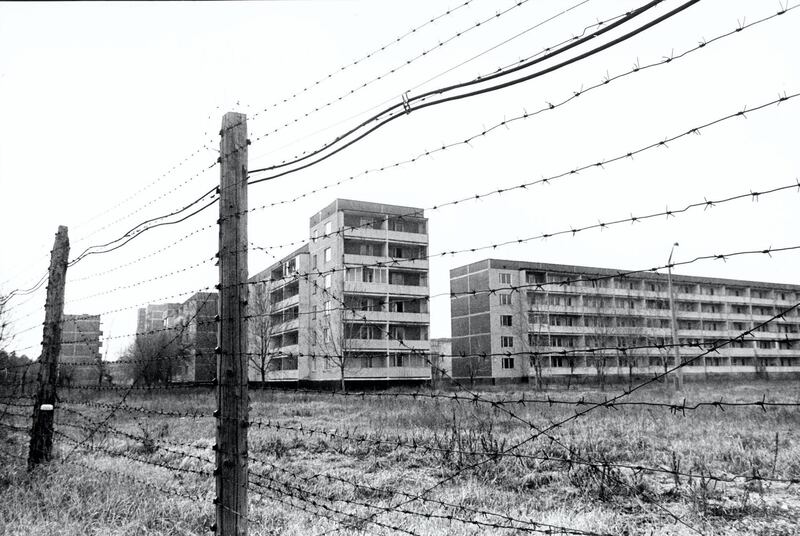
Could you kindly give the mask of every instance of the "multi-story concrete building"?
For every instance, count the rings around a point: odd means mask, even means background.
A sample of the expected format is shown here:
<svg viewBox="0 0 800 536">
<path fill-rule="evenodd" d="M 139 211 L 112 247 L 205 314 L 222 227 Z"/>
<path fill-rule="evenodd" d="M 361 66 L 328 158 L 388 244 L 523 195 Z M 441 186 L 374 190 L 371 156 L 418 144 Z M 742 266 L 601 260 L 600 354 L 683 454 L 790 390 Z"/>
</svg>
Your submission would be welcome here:
<svg viewBox="0 0 800 536">
<path fill-rule="evenodd" d="M 100 326 L 100 315 L 66 314 L 62 318 L 61 348 L 58 358 L 59 368 L 59 373 L 62 383 L 75 384 L 98 383 L 102 372 L 100 348 L 102 344 L 100 340 L 102 333 Z"/>
<path fill-rule="evenodd" d="M 192 381 L 205 382 L 213 380 L 216 376 L 216 355 L 214 351 L 217 344 L 217 324 L 215 320 L 218 310 L 218 294 L 214 292 L 198 292 L 182 303 L 150 304 L 138 310 L 137 332 L 139 337 L 147 337 L 151 335 L 159 338 L 159 344 L 165 344 L 174 352 L 182 352 L 186 355 L 185 359 L 169 361 L 165 366 L 172 381 Z M 128 370 L 126 375 L 130 376 L 133 372 Z"/>
<path fill-rule="evenodd" d="M 456 268 L 450 271 L 453 377 L 493 380 L 526 380 L 538 371 L 545 376 L 654 374 L 673 362 L 673 348 L 657 346 L 672 343 L 668 282 L 666 274 L 644 273 L 620 277 L 621 270 L 491 259 Z M 793 285 L 688 276 L 672 275 L 677 324 L 680 359 L 688 361 L 704 351 L 691 345 L 712 346 L 715 342 L 734 338 L 800 301 L 800 285 Z M 684 367 L 685 373 L 759 373 L 800 372 L 800 317 L 795 309 L 783 317 L 761 327 L 744 340 L 734 341 Z M 587 350 L 601 347 L 609 350 L 591 352 Z"/>
<path fill-rule="evenodd" d="M 350 383 L 361 381 L 423 381 L 430 378 L 428 331 L 429 327 L 428 298 L 427 222 L 422 209 L 341 199 L 337 200 L 310 218 L 310 242 L 252 278 L 251 293 L 250 344 L 251 380 L 271 381 L 305 381 L 338 382 L 343 378 Z"/>
<path fill-rule="evenodd" d="M 188 354 L 186 369 L 183 377 L 188 381 L 212 381 L 216 376 L 216 358 L 215 349 L 217 345 L 217 324 L 215 320 L 218 310 L 218 294 L 214 292 L 200 292 L 193 295 L 180 305 L 178 320 L 174 326 L 176 330 L 181 330 L 180 337 L 181 345 Z M 173 327 L 168 324 L 166 327 Z"/>
<path fill-rule="evenodd" d="M 177 303 L 164 303 L 162 304 L 149 304 L 144 308 L 138 308 L 137 327 L 137 333 L 144 333 L 156 330 L 161 330 L 170 325 L 174 325 L 174 320 L 180 313 L 181 304 Z"/>
</svg>

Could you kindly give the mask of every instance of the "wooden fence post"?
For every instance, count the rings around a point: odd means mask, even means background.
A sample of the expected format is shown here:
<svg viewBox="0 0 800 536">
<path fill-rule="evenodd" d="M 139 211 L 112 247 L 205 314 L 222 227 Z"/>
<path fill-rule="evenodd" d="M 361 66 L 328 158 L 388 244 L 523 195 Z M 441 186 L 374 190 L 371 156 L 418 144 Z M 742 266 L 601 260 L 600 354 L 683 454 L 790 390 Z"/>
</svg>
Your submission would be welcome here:
<svg viewBox="0 0 800 536">
<path fill-rule="evenodd" d="M 220 189 L 219 250 L 219 317 L 217 359 L 217 395 L 216 492 L 216 516 L 215 533 L 221 536 L 247 536 L 248 492 L 247 432 L 248 420 L 247 320 L 248 243 L 247 238 L 247 167 L 248 163 L 246 115 L 230 112 L 223 116 L 220 149 L 221 178 Z"/>
<path fill-rule="evenodd" d="M 52 451 L 54 414 L 56 391 L 58 356 L 60 352 L 65 288 L 65 281 L 69 251 L 68 227 L 59 226 L 51 256 L 45 308 L 45 319 L 43 331 L 42 352 L 39 360 L 38 389 L 36 400 L 33 410 L 33 423 L 31 433 L 28 463 L 29 471 L 38 464 L 51 458 Z"/>
</svg>

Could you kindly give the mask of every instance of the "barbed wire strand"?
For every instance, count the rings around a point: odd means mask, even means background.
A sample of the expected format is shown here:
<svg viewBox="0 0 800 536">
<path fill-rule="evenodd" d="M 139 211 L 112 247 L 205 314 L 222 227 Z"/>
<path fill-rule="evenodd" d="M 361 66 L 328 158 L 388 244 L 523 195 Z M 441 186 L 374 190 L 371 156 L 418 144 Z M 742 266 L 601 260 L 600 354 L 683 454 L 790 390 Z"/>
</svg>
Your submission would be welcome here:
<svg viewBox="0 0 800 536">
<path fill-rule="evenodd" d="M 622 18 L 594 32 L 589 36 L 582 38 L 546 55 L 504 71 L 484 76 L 479 80 L 470 81 L 430 91 L 422 95 L 404 98 L 403 102 L 394 106 L 375 116 L 379 119 L 366 120 L 348 132 L 339 136 L 333 141 L 290 161 L 248 171 L 249 174 L 280 169 L 288 166 L 297 165 L 292 169 L 275 173 L 249 182 L 251 184 L 272 180 L 313 166 L 337 154 L 393 121 L 412 112 L 453 101 L 472 97 L 504 89 L 550 73 L 587 58 L 624 41 L 676 15 L 701 0 L 689 0 L 671 11 L 615 39 L 579 55 L 537 72 L 510 81 L 452 96 L 443 96 L 443 94 L 458 89 L 466 88 L 472 85 L 508 75 L 567 51 L 601 35 L 629 21 L 662 2 L 664 0 L 652 0 L 651 2 L 627 14 Z M 415 104 L 422 99 L 433 95 L 439 95 L 438 100 L 431 100 Z M 360 134 L 356 132 L 373 121 L 377 122 Z M 395 113 L 398 107 L 403 107 L 403 113 Z M 384 114 L 388 114 L 384 120 L 379 118 Z M 313 158 L 310 162 L 302 163 Z"/>
</svg>

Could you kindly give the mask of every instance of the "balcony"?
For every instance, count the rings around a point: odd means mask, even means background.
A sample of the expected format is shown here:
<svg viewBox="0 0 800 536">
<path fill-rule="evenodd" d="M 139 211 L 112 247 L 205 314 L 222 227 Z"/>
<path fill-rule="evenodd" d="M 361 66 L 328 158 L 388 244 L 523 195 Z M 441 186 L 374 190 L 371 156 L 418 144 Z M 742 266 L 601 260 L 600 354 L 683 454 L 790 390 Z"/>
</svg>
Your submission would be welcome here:
<svg viewBox="0 0 800 536">
<path fill-rule="evenodd" d="M 429 324 L 430 318 L 429 313 L 397 312 L 359 310 L 354 313 L 350 311 L 344 311 L 344 319 L 352 321 L 362 321 L 366 318 L 367 321 L 384 323 L 388 322 L 393 323 L 414 323 Z"/>
<path fill-rule="evenodd" d="M 409 352 L 413 349 L 422 352 L 428 353 L 430 350 L 430 344 L 429 340 L 408 340 L 400 341 L 392 339 L 381 338 L 377 339 L 348 339 L 347 344 L 350 348 L 348 349 L 353 351 L 362 350 L 368 350 Z"/>
<path fill-rule="evenodd" d="M 293 306 L 297 306 L 299 303 L 299 293 L 294 295 L 277 302 L 272 305 L 273 309 L 273 313 L 287 308 Z"/>
<path fill-rule="evenodd" d="M 299 324 L 299 318 L 295 318 L 275 325 L 274 329 L 273 334 L 277 334 L 289 331 L 294 331 L 298 330 Z"/>
<path fill-rule="evenodd" d="M 345 380 L 372 379 L 426 379 L 430 378 L 431 369 L 430 366 L 414 367 L 381 367 L 359 368 L 355 367 L 350 368 L 349 364 L 345 372 Z"/>
<path fill-rule="evenodd" d="M 583 327 L 579 326 L 558 326 L 546 324 L 529 324 L 529 332 L 537 334 L 546 334 L 550 333 L 557 334 L 583 334 L 591 332 L 594 328 Z"/>
<path fill-rule="evenodd" d="M 382 229 L 375 229 L 376 228 L 358 228 L 354 229 L 346 228 L 344 232 L 344 237 L 376 241 L 383 241 L 387 240 L 391 242 L 400 242 L 424 245 L 428 244 L 428 235 L 408 232 L 395 231 Z"/>
<path fill-rule="evenodd" d="M 299 370 L 296 369 L 292 370 L 285 370 L 267 371 L 267 381 L 274 381 L 299 380 Z M 253 379 L 251 377 L 251 382 Z"/>
<path fill-rule="evenodd" d="M 297 343 L 279 347 L 275 347 L 272 351 L 276 352 L 280 352 L 287 355 L 296 356 L 299 354 L 299 344 Z"/>
<path fill-rule="evenodd" d="M 356 281 L 345 281 L 344 287 L 345 292 L 368 294 L 386 295 L 427 296 L 429 293 L 429 286 L 394 285 L 386 283 L 371 283 Z"/>
<path fill-rule="evenodd" d="M 344 254 L 344 263 L 347 265 L 366 265 L 375 266 L 378 262 L 383 266 L 391 268 L 407 268 L 424 270 L 428 270 L 429 264 L 427 259 L 397 259 L 386 256 L 376 256 L 352 254 Z"/>
</svg>

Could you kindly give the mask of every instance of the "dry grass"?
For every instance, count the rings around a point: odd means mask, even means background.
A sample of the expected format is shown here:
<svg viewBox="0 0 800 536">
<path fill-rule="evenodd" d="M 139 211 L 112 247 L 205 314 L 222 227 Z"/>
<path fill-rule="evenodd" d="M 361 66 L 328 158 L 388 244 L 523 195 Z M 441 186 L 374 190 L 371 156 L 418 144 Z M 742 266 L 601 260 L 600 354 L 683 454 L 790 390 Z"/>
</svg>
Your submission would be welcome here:
<svg viewBox="0 0 800 536">
<path fill-rule="evenodd" d="M 262 391 L 251 393 L 251 419 L 297 428 L 370 438 L 367 442 L 258 426 L 250 430 L 250 443 L 254 488 L 250 504 L 251 534 L 316 534 L 339 527 L 342 534 L 383 534 L 395 526 L 416 534 L 523 534 L 521 530 L 486 526 L 508 524 L 501 518 L 475 514 L 477 510 L 606 534 L 795 535 L 800 525 L 800 495 L 794 485 L 754 482 L 719 483 L 707 478 L 572 464 L 536 458 L 564 457 L 564 448 L 543 436 L 513 451 L 535 458 L 504 457 L 493 458 L 468 452 L 499 452 L 531 435 L 530 426 L 490 406 L 430 399 L 364 398 Z M 120 410 L 111 422 L 117 432 L 106 430 L 68 458 L 28 474 L 22 460 L 5 457 L 0 474 L 0 534 L 50 535 L 63 534 L 208 534 L 213 517 L 214 478 L 203 473 L 210 472 L 214 429 L 213 418 L 157 417 Z M 600 409 L 553 431 L 551 435 L 578 457 L 603 462 L 658 467 L 702 475 L 730 476 L 756 474 L 768 477 L 800 479 L 800 412 L 794 409 L 702 409 L 680 416 L 659 408 Z M 800 386 L 795 382 L 689 385 L 684 396 L 690 401 L 715 399 L 736 400 L 800 400 Z M 129 397 L 132 406 L 211 414 L 215 404 L 211 392 L 175 393 Z M 74 438 L 84 437 L 88 419 L 100 420 L 108 413 L 106 409 L 69 404 L 85 417 L 60 410 L 58 431 Z M 573 414 L 575 408 L 526 404 L 508 408 L 539 428 Z M 3 451 L 25 454 L 24 434 L 2 430 Z M 461 506 L 449 509 L 438 503 L 416 500 L 388 513 L 384 511 L 449 477 L 424 498 Z M 546 392 L 553 397 L 601 399 L 608 393 L 571 389 Z M 634 397 L 641 400 L 677 401 L 666 387 L 658 386 Z M 483 396 L 518 397 L 522 392 L 486 388 Z M 56 448 L 59 460 L 73 448 L 68 439 L 59 436 Z M 400 436 L 410 444 L 398 446 L 379 441 Z M 3 422 L 27 427 L 26 418 L 6 417 Z M 114 403 L 114 397 L 105 397 L 92 402 Z M 478 521 L 485 525 L 466 524 L 454 518 Z M 370 516 L 381 525 L 360 519 Z"/>
</svg>

